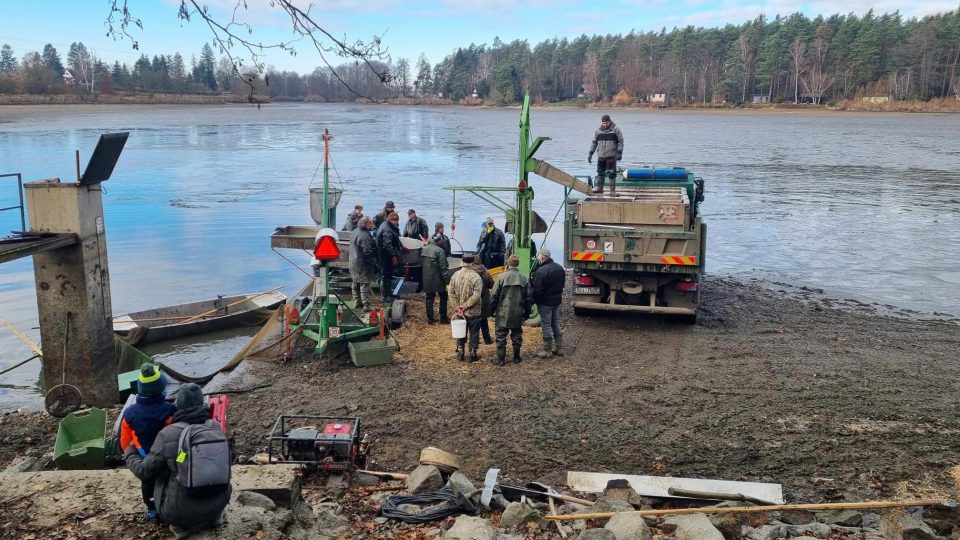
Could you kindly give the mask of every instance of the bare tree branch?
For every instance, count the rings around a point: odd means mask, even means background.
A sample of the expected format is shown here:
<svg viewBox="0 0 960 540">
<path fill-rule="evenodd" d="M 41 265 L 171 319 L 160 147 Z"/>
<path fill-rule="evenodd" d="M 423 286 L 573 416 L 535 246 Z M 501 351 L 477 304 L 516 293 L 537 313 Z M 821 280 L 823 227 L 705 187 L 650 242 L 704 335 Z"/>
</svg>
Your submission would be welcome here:
<svg viewBox="0 0 960 540">
<path fill-rule="evenodd" d="M 267 50 L 280 50 L 295 56 L 298 52 L 294 45 L 303 39 L 315 49 L 321 60 L 340 84 L 357 97 L 373 102 L 378 101 L 356 91 L 337 71 L 327 58 L 331 54 L 361 62 L 385 85 L 392 79 L 389 69 L 376 65 L 375 61 L 388 58 L 386 49 L 382 47 L 382 37 L 375 35 L 369 43 L 359 40 L 351 42 L 345 37 L 337 38 L 315 20 L 311 12 L 313 3 L 304 9 L 294 5 L 294 0 L 269 0 L 269 6 L 282 10 L 289 18 L 293 32 L 299 37 L 293 40 L 267 43 L 253 39 L 254 26 L 239 19 L 241 13 L 248 10 L 247 0 L 237 0 L 231 12 L 229 20 L 215 14 L 209 7 L 194 0 L 181 0 L 177 16 L 186 23 L 198 17 L 206 24 L 212 35 L 212 41 L 233 65 L 233 74 L 251 89 L 247 100 L 258 105 L 262 102 L 254 96 L 255 82 L 267 71 L 262 56 Z M 134 50 L 139 48 L 139 43 L 130 32 L 131 25 L 143 30 L 143 23 L 129 11 L 126 0 L 109 0 L 110 11 L 106 20 L 107 35 L 119 39 L 127 38 L 132 41 Z M 235 48 L 239 48 L 252 64 L 251 69 L 244 68 L 244 59 L 235 53 Z"/>
</svg>

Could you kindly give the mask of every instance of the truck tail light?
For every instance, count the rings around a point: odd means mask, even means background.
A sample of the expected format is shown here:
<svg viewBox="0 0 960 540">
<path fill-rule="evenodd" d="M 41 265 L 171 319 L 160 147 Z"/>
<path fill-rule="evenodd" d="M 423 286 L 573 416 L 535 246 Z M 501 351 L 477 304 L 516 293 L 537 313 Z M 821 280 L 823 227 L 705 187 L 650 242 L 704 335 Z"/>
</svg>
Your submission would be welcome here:
<svg viewBox="0 0 960 540">
<path fill-rule="evenodd" d="M 574 277 L 574 284 L 580 286 L 591 286 L 595 285 L 596 281 L 594 277 L 586 275 L 579 275 Z"/>
<path fill-rule="evenodd" d="M 676 283 L 676 289 L 681 292 L 698 292 L 698 282 L 692 281 L 680 281 Z"/>
</svg>

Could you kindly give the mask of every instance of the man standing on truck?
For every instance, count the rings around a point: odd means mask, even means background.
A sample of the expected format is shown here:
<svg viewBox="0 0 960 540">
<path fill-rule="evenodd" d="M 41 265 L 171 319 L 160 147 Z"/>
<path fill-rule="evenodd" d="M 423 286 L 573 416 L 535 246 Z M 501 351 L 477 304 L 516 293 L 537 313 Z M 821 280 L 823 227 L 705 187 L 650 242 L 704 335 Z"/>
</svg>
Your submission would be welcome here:
<svg viewBox="0 0 960 540">
<path fill-rule="evenodd" d="M 552 260 L 550 251 L 544 247 L 538 252 L 539 267 L 534 273 L 531 284 L 533 299 L 538 308 L 543 336 L 543 350 L 536 355 L 540 358 L 547 358 L 551 356 L 563 356 L 562 349 L 562 335 L 559 320 L 560 308 L 564 286 L 566 281 L 566 273 L 562 266 Z"/>
<path fill-rule="evenodd" d="M 588 155 L 588 163 L 592 163 L 593 154 L 597 153 L 597 174 L 593 189 L 593 193 L 603 193 L 604 179 L 609 175 L 611 182 L 611 195 L 615 195 L 617 161 L 622 159 L 624 139 L 621 130 L 612 121 L 609 115 L 603 114 L 600 127 L 596 131 Z"/>
</svg>

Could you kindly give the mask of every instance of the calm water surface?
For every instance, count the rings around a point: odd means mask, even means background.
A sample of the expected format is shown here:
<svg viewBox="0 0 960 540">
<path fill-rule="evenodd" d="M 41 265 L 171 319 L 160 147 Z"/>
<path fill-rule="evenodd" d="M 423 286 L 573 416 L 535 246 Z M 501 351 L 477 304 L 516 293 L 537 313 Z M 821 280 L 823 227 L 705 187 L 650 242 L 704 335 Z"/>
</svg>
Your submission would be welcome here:
<svg viewBox="0 0 960 540">
<path fill-rule="evenodd" d="M 430 222 L 451 220 L 451 193 L 442 186 L 483 184 L 509 186 L 515 183 L 518 110 L 379 106 L 290 104 L 257 109 L 245 106 L 117 106 L 0 108 L 0 172 L 22 172 L 28 181 L 48 177 L 75 178 L 73 151 L 80 148 L 84 164 L 101 132 L 130 131 L 132 135 L 104 194 L 114 314 L 285 285 L 293 295 L 306 277 L 270 250 L 269 235 L 277 225 L 310 224 L 307 193 L 323 155 L 319 136 L 326 127 L 334 134 L 332 180 L 346 190 L 337 222 L 358 202 L 373 214 L 390 198 L 402 209 L 413 207 Z M 626 137 L 625 163 L 686 166 L 707 180 L 703 213 L 709 224 L 708 272 L 760 278 L 825 289 L 829 293 L 925 312 L 960 313 L 960 116 L 926 115 L 699 113 L 610 110 Z M 532 114 L 533 135 L 551 136 L 537 155 L 576 175 L 592 174 L 585 156 L 601 110 L 535 110 Z M 0 317 L 40 339 L 30 259 L 0 265 Z M 183 343 L 157 353 L 189 370 L 202 372 L 230 357 L 245 341 L 242 336 L 218 336 L 214 348 Z M 37 362 L 0 377 L 0 408 L 37 402 Z M 480 220 L 490 214 L 503 221 L 494 209 L 465 193 L 457 196 L 457 239 L 470 249 L 475 243 Z M 562 201 L 563 188 L 535 177 L 536 209 L 549 223 Z M 0 369 L 30 355 L 29 349 L 5 330 L 0 331 Z M 0 181 L 0 207 L 15 204 L 15 183 Z M 18 216 L 0 212 L 0 233 L 19 228 Z M 562 250 L 562 223 L 557 223 L 545 244 Z M 285 253 L 306 267 L 304 254 Z"/>
</svg>

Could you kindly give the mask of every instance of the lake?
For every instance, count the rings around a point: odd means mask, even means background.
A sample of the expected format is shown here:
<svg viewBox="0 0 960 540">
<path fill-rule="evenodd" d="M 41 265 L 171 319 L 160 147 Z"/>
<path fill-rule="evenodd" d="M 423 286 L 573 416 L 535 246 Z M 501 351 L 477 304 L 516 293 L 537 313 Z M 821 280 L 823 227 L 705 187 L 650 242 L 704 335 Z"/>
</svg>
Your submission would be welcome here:
<svg viewBox="0 0 960 540">
<path fill-rule="evenodd" d="M 111 179 L 103 186 L 114 314 L 285 285 L 288 296 L 297 291 L 306 278 L 270 248 L 269 236 L 276 226 L 310 224 L 307 189 L 322 182 L 322 133 L 325 127 L 334 135 L 330 181 L 346 190 L 338 211 L 338 225 L 356 202 L 376 214 L 386 200 L 395 200 L 403 222 L 411 206 L 432 225 L 435 221 L 451 222 L 452 194 L 443 185 L 516 185 L 519 110 L 346 104 L 271 104 L 260 109 L 250 106 L 68 106 L 0 107 L 0 173 L 21 172 L 27 181 L 55 177 L 75 179 L 74 150 L 79 149 L 84 165 L 102 132 L 131 131 L 129 140 Z M 531 112 L 532 134 L 554 139 L 545 143 L 537 156 L 573 174 L 593 174 L 593 165 L 586 163 L 589 144 L 602 112 L 609 113 L 625 134 L 624 163 L 685 166 L 707 181 L 702 213 L 709 225 L 707 272 L 824 289 L 828 294 L 928 313 L 960 315 L 960 115 L 714 112 L 536 109 Z M 0 265 L 0 316 L 39 340 L 31 259 Z M 491 214 L 502 227 L 503 217 L 481 200 L 460 192 L 456 200 L 457 228 L 454 236 L 466 249 L 474 248 L 481 220 Z M 38 362 L 32 363 L 0 377 L 0 409 L 36 403 Z M 217 336 L 225 346 L 182 345 L 189 355 L 202 354 L 202 364 L 218 365 L 242 346 L 243 336 Z M 550 224 L 563 199 L 563 188 L 536 177 L 534 207 Z M 6 330 L 0 330 L 0 369 L 30 356 L 29 349 Z M 16 182 L 0 179 L 0 208 L 16 204 Z M 544 245 L 562 252 L 562 222 L 556 223 Z M 0 212 L 0 231 L 20 229 L 16 212 Z M 306 268 L 307 255 L 284 253 Z M 195 356 L 183 362 L 203 371 Z"/>
</svg>

